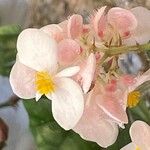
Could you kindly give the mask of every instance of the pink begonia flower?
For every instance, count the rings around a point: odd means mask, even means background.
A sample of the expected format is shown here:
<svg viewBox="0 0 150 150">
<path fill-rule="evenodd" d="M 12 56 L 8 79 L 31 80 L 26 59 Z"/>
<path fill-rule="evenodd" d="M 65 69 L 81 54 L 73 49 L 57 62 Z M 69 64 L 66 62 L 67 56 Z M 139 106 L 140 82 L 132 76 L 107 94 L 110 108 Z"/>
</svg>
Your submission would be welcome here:
<svg viewBox="0 0 150 150">
<path fill-rule="evenodd" d="M 14 93 L 20 97 L 25 99 L 36 98 L 38 101 L 42 95 L 45 95 L 47 98 L 52 100 L 52 109 L 53 115 L 55 119 L 64 129 L 68 130 L 74 127 L 82 116 L 84 105 L 83 93 L 79 85 L 69 77 L 74 76 L 80 69 L 78 66 L 70 67 L 63 70 L 57 73 L 57 45 L 55 41 L 42 31 L 37 29 L 26 29 L 19 35 L 17 43 L 17 47 L 18 53 L 17 55 L 18 59 L 12 69 L 10 76 L 10 82 Z"/>
<path fill-rule="evenodd" d="M 59 64 L 64 66 L 69 65 L 71 65 L 78 57 L 81 54 L 82 50 L 79 44 L 76 39 L 81 36 L 84 31 L 85 27 L 83 25 L 83 19 L 81 15 L 74 14 L 68 20 L 61 22 L 63 23 L 58 24 L 54 24 L 48 25 L 44 27 L 41 28 L 41 30 L 48 34 L 51 37 L 55 39 L 58 43 L 58 60 Z"/>
<path fill-rule="evenodd" d="M 114 83 L 112 86 L 115 88 L 115 92 L 114 89 L 112 91 L 107 89 L 108 88 L 106 85 L 106 88 L 100 90 L 102 90 L 101 94 L 100 91 L 96 99 L 96 102 L 99 107 L 117 123 L 122 127 L 123 127 L 123 124 L 127 124 L 128 122 L 128 120 L 126 112 L 126 108 L 136 106 L 139 101 L 140 95 L 139 91 L 136 91 L 136 88 L 145 82 L 149 80 L 150 80 L 150 69 L 147 71 L 142 75 L 135 78 L 133 78 L 133 76 L 128 77 L 130 75 L 122 77 L 116 81 L 118 83 Z M 117 85 L 114 85 L 115 84 Z"/>
<path fill-rule="evenodd" d="M 122 150 L 149 150 L 150 148 L 150 126 L 146 123 L 142 121 L 138 121 L 140 120 L 136 121 L 131 125 L 130 132 L 130 134 L 132 142 L 121 149 Z"/>
<path fill-rule="evenodd" d="M 143 44 L 148 42 L 150 38 L 150 32 L 149 34 L 150 28 L 149 22 L 150 18 L 150 11 L 147 9 L 143 7 L 136 7 L 130 10 L 123 9 L 118 7 L 111 8 L 110 10 L 107 10 L 107 7 L 105 6 L 101 8 L 95 13 L 95 14 L 92 19 L 92 24 L 95 32 L 100 39 L 105 40 L 109 40 L 114 37 L 118 34 L 120 35 L 123 41 L 123 44 L 128 45 L 135 45 L 136 43 Z"/>
<path fill-rule="evenodd" d="M 96 35 L 102 39 L 111 38 L 113 37 L 113 34 L 118 34 L 122 37 L 128 37 L 134 30 L 137 26 L 137 21 L 134 15 L 128 10 L 122 8 L 116 7 L 112 8 L 109 10 L 108 11 L 106 6 L 100 8 L 95 14 L 92 19 L 92 24 L 96 34 L 98 34 Z"/>
<path fill-rule="evenodd" d="M 100 146 L 105 147 L 107 147 L 111 145 L 116 141 L 118 134 L 118 130 L 117 123 L 120 127 L 124 128 L 124 124 L 128 124 L 128 118 L 126 112 L 127 104 L 127 100 L 132 98 L 132 93 L 128 98 L 128 94 L 132 92 L 140 85 L 146 81 L 150 80 L 150 69 L 142 75 L 136 78 L 133 78 L 133 76 L 125 75 L 127 76 L 122 77 L 118 80 L 112 80 L 111 85 L 116 88 L 112 90 L 107 90 L 107 85 L 105 86 L 101 85 L 98 83 L 96 83 L 94 88 L 85 96 L 85 107 L 84 112 L 80 120 L 73 130 L 79 134 L 83 139 L 92 141 L 97 142 Z M 138 98 L 140 97 L 136 97 L 134 98 Z"/>
<path fill-rule="evenodd" d="M 98 144 L 102 147 L 106 147 L 105 148 L 111 145 L 116 141 L 118 134 L 118 127 L 116 123 L 112 121 L 110 117 L 101 109 L 100 109 L 96 103 L 96 97 L 99 92 L 99 88 L 100 89 L 97 84 L 96 85 L 93 90 L 88 93 L 86 97 L 85 106 L 84 112 L 82 117 L 76 126 L 73 130 L 79 134 L 83 139 L 96 142 Z"/>
</svg>

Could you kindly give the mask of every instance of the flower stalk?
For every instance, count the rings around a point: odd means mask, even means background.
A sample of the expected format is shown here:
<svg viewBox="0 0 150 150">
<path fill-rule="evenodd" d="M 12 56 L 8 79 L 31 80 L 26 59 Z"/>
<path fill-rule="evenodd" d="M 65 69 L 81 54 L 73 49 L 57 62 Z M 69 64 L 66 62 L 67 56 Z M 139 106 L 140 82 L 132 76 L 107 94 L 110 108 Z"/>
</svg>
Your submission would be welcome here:
<svg viewBox="0 0 150 150">
<path fill-rule="evenodd" d="M 112 56 L 119 55 L 124 53 L 133 52 L 131 51 L 139 52 L 146 51 L 150 51 L 150 43 L 145 44 L 139 45 L 139 44 L 132 46 L 126 46 L 116 47 L 112 47 L 104 49 L 100 48 L 95 48 L 95 51 L 100 51 L 100 52 L 104 51 L 107 56 L 111 57 Z"/>
</svg>

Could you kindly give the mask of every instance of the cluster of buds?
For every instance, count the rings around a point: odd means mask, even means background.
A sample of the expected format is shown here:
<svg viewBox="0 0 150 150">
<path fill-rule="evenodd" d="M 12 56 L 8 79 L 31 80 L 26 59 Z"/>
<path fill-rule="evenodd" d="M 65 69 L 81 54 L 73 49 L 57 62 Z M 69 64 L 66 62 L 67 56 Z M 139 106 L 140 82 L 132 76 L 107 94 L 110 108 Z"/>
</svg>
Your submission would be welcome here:
<svg viewBox="0 0 150 150">
<path fill-rule="evenodd" d="M 110 8 L 105 6 L 99 9 L 90 17 L 88 24 L 84 24 L 82 16 L 75 14 L 71 16 L 66 20 L 58 24 L 50 24 L 39 29 L 31 28 L 23 30 L 17 39 L 17 58 L 10 74 L 10 83 L 15 94 L 24 99 L 28 99 L 35 98 L 37 102 L 44 94 L 48 99 L 52 100 L 52 111 L 54 118 L 62 128 L 67 130 L 72 129 L 79 134 L 84 139 L 96 142 L 102 147 L 107 147 L 111 145 L 116 141 L 118 134 L 118 126 L 124 129 L 124 124 L 128 124 L 128 117 L 126 112 L 126 108 L 134 107 L 139 103 L 141 94 L 137 89 L 137 87 L 146 81 L 150 80 L 150 69 L 145 72 L 139 72 L 135 75 L 127 74 L 123 74 L 120 70 L 120 66 L 118 62 L 122 55 L 131 51 L 141 52 L 150 49 L 150 44 L 148 43 L 150 39 L 150 26 L 149 22 L 150 18 L 150 11 L 142 7 L 137 7 L 130 10 L 126 10 L 118 7 Z"/>
</svg>

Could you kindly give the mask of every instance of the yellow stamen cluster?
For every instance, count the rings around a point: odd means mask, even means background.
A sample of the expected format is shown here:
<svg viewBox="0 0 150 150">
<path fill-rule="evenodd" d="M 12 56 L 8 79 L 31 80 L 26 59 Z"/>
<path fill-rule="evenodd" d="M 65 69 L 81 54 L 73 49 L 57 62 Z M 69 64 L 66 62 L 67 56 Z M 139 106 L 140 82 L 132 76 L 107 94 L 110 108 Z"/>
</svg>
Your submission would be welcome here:
<svg viewBox="0 0 150 150">
<path fill-rule="evenodd" d="M 35 83 L 36 87 L 36 89 L 39 93 L 43 95 L 44 94 L 53 93 L 55 90 L 55 86 L 54 82 L 52 78 L 49 74 L 48 72 L 37 72 L 36 77 Z"/>
<path fill-rule="evenodd" d="M 138 91 L 133 91 L 129 93 L 128 96 L 127 102 L 127 106 L 130 108 L 137 106 L 138 102 L 139 104 L 140 96 L 140 92 Z"/>
<path fill-rule="evenodd" d="M 142 150 L 137 146 L 135 150 Z"/>
</svg>

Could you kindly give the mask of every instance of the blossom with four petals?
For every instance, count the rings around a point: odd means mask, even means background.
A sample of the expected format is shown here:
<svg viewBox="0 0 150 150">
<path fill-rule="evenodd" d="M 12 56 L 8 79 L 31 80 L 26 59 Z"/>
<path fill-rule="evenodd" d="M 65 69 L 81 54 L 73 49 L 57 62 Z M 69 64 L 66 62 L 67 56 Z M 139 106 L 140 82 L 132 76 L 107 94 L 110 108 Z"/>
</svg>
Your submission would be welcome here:
<svg viewBox="0 0 150 150">
<path fill-rule="evenodd" d="M 17 49 L 18 51 L 17 56 L 17 60 L 15 64 L 12 69 L 10 76 L 10 82 L 13 90 L 15 94 L 24 99 L 36 98 L 37 102 L 43 94 L 49 99 L 52 100 L 52 109 L 53 115 L 55 119 L 63 128 L 67 130 L 73 128 L 79 120 L 82 115 L 84 106 L 83 94 L 81 89 L 79 85 L 74 81 L 70 77 L 78 73 L 80 69 L 78 66 L 70 67 L 58 72 L 57 60 L 57 45 L 55 41 L 42 31 L 37 29 L 26 29 L 19 35 L 17 43 Z"/>
</svg>

